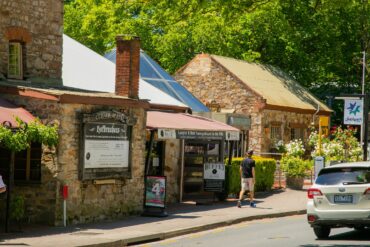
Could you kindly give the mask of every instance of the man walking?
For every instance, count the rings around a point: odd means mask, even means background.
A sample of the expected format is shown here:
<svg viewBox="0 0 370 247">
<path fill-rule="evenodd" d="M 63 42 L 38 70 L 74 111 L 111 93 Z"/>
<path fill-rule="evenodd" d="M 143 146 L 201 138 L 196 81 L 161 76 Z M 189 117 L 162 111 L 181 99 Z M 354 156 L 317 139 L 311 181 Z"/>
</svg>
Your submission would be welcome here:
<svg viewBox="0 0 370 247">
<path fill-rule="evenodd" d="M 241 208 L 241 203 L 243 199 L 244 194 L 246 190 L 249 190 L 249 194 L 250 204 L 251 207 L 256 207 L 256 205 L 254 201 L 254 192 L 255 166 L 255 162 L 252 158 L 253 152 L 253 150 L 249 150 L 246 154 L 247 157 L 243 160 L 240 167 L 241 181 L 241 190 L 239 195 L 239 199 L 237 203 L 237 207 Z"/>
</svg>

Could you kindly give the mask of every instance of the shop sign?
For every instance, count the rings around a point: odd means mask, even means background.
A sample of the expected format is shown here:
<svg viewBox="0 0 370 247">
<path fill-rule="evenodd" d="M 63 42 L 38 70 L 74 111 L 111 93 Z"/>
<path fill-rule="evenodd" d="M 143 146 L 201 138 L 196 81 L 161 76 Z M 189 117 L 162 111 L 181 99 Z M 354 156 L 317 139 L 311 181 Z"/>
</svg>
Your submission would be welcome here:
<svg viewBox="0 0 370 247">
<path fill-rule="evenodd" d="M 176 131 L 172 129 L 158 129 L 158 139 L 176 139 Z"/>
<path fill-rule="evenodd" d="M 165 207 L 166 191 L 166 177 L 164 176 L 146 176 L 145 179 L 145 201 L 144 206 L 149 207 L 156 207 L 163 208 Z"/>
<path fill-rule="evenodd" d="M 203 178 L 204 180 L 204 191 L 217 192 L 223 192 L 224 190 L 225 178 L 225 164 L 221 162 L 216 162 L 218 163 L 205 163 L 204 166 Z"/>
<path fill-rule="evenodd" d="M 227 124 L 233 126 L 243 129 L 250 129 L 251 127 L 251 121 L 250 117 L 246 116 L 231 114 L 229 114 L 227 118 Z"/>
<path fill-rule="evenodd" d="M 176 130 L 176 138 L 179 139 L 196 139 L 219 140 L 223 140 L 225 137 L 225 132 L 223 131 L 205 131 L 187 130 Z"/>
<path fill-rule="evenodd" d="M 345 100 L 344 109 L 344 124 L 349 125 L 362 125 L 363 121 L 363 101 L 358 99 L 354 100 L 355 99 L 347 99 Z"/>
<path fill-rule="evenodd" d="M 230 141 L 238 141 L 240 136 L 239 137 L 239 132 L 237 131 L 226 131 L 226 133 L 225 140 Z"/>
<path fill-rule="evenodd" d="M 84 168 L 127 168 L 129 165 L 129 142 L 127 132 L 127 125 L 118 123 L 86 123 L 84 127 Z"/>
</svg>

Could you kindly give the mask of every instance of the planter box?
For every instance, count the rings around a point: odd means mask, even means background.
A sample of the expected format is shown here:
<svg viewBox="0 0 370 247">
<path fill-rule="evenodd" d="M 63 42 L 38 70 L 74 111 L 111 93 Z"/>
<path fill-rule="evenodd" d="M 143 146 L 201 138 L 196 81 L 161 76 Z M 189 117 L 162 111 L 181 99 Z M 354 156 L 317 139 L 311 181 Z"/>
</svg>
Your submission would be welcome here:
<svg viewBox="0 0 370 247">
<path fill-rule="evenodd" d="M 301 190 L 303 189 L 304 181 L 304 177 L 293 177 L 287 176 L 286 180 L 286 184 L 288 188 L 294 189 L 297 190 Z"/>
</svg>

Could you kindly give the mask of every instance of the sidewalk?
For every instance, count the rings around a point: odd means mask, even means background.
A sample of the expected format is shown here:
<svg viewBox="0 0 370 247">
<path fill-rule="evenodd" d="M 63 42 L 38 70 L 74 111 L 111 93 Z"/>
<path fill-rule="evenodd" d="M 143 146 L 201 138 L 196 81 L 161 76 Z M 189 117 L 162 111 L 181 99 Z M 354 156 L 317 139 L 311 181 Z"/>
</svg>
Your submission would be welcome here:
<svg viewBox="0 0 370 247">
<path fill-rule="evenodd" d="M 128 244 L 133 244 L 145 241 L 153 241 L 209 229 L 233 224 L 249 220 L 273 217 L 278 217 L 305 213 L 306 201 L 306 190 L 301 191 L 287 189 L 283 190 L 275 190 L 270 193 L 258 193 L 256 196 L 257 208 L 250 208 L 245 202 L 242 208 L 236 208 L 236 200 L 229 200 L 225 202 L 216 202 L 210 205 L 180 204 L 170 205 L 167 209 L 169 216 L 164 218 L 140 217 L 141 216 L 131 217 L 121 221 L 100 223 L 78 226 L 74 226 L 65 228 L 59 227 L 35 228 L 26 230 L 22 233 L 14 233 L 6 235 L 0 233 L 0 246 L 13 246 L 17 245 L 42 247 L 50 246 L 54 247 L 65 246 L 100 246 L 109 247 L 124 246 Z"/>
</svg>

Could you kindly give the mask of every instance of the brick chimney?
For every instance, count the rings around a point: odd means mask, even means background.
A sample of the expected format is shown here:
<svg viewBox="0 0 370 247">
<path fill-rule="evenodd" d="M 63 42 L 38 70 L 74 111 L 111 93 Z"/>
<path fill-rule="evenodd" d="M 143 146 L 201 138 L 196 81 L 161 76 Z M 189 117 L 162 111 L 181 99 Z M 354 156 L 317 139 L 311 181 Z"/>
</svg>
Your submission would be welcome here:
<svg viewBox="0 0 370 247">
<path fill-rule="evenodd" d="M 137 99 L 138 98 L 139 82 L 140 60 L 140 41 L 139 37 L 132 37 L 131 39 L 127 39 L 127 37 L 121 36 L 116 36 L 116 69 L 115 92 L 116 95 L 124 96 Z"/>
</svg>

